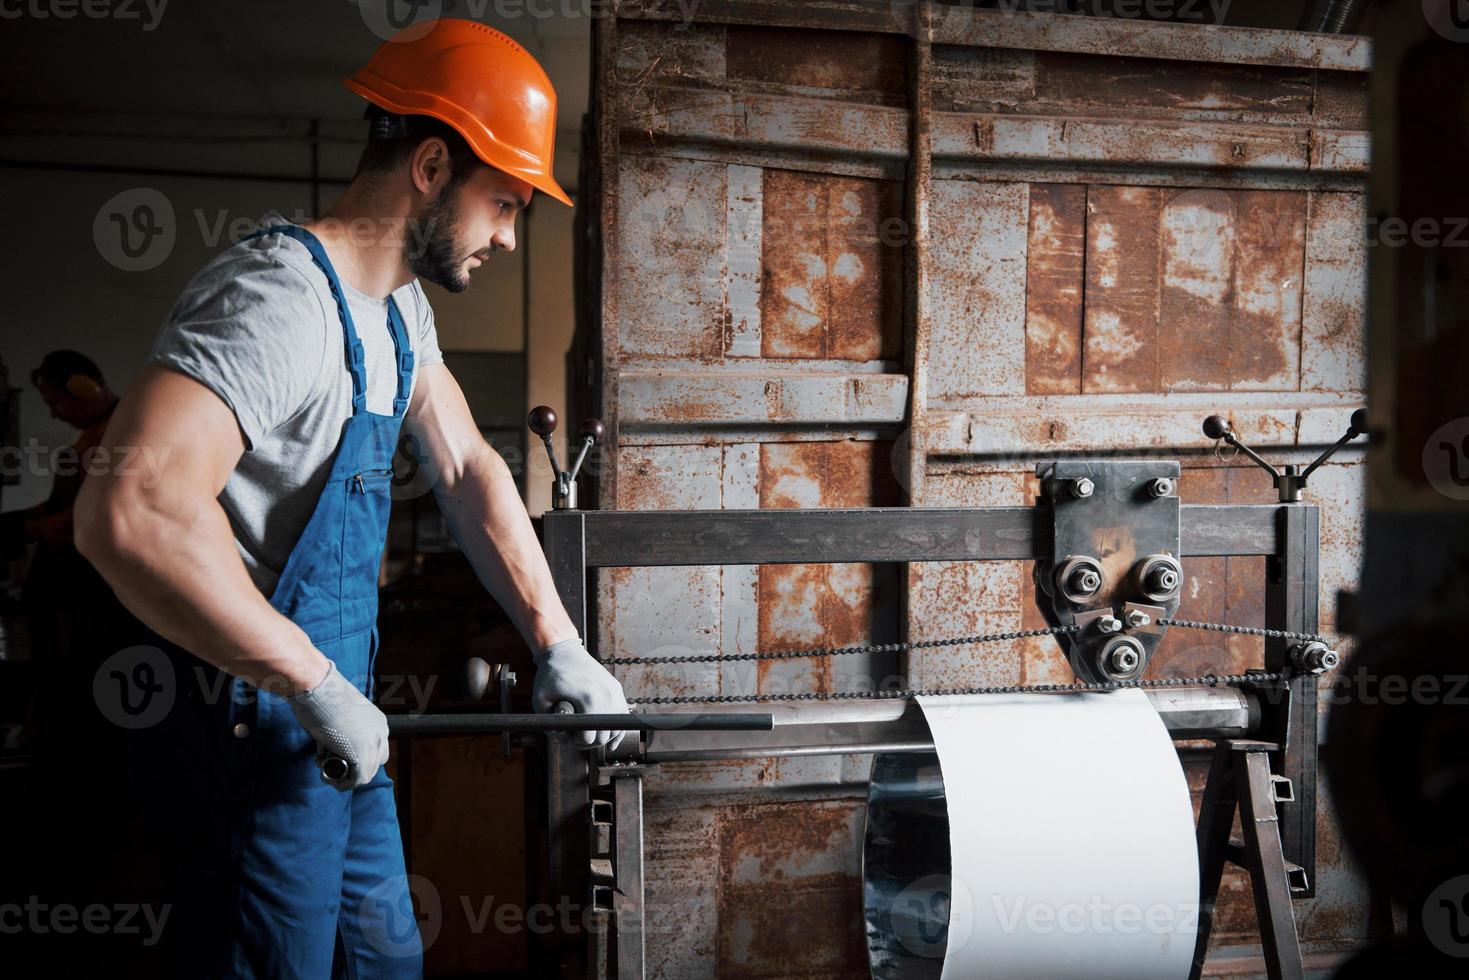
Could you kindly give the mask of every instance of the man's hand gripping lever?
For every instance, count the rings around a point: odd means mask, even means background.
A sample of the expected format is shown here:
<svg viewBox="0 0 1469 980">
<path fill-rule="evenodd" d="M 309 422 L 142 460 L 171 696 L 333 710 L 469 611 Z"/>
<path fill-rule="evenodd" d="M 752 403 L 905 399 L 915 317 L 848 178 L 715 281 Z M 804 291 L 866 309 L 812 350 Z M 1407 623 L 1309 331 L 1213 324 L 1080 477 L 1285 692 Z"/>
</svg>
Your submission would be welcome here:
<svg viewBox="0 0 1469 980">
<path fill-rule="evenodd" d="M 629 714 L 629 710 L 621 685 L 611 673 L 585 649 L 579 638 L 557 642 L 534 657 L 537 671 L 533 689 L 532 704 L 537 713 Z M 623 736 L 623 731 L 599 730 L 568 733 L 574 744 L 587 749 L 605 745 L 609 751 L 616 748 Z"/>
<path fill-rule="evenodd" d="M 384 713 L 339 672 L 335 664 L 331 664 L 325 676 L 315 687 L 287 699 L 298 721 L 317 743 L 316 759 L 325 781 L 342 791 L 369 783 L 387 761 L 389 753 L 388 724 Z"/>
</svg>

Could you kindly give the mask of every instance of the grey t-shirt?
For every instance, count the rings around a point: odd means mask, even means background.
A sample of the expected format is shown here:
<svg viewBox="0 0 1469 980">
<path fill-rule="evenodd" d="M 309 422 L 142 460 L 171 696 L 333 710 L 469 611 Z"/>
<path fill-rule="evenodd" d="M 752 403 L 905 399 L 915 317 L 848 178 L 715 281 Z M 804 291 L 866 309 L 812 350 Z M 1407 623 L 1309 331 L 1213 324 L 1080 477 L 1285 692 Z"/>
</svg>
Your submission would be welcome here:
<svg viewBox="0 0 1469 980">
<path fill-rule="evenodd" d="M 187 285 L 157 339 L 151 359 L 205 384 L 232 408 L 247 448 L 219 498 L 231 522 L 240 552 L 255 584 L 269 596 L 310 517 L 327 478 L 345 421 L 351 414 L 351 385 L 340 319 L 325 276 L 302 243 L 283 235 L 269 235 L 236 244 L 203 267 Z M 391 415 L 397 379 L 386 302 L 342 284 L 366 358 L 368 411 Z M 393 292 L 415 353 L 415 371 L 442 362 L 431 309 L 417 280 Z M 263 216 L 261 228 L 289 223 L 278 212 Z"/>
</svg>

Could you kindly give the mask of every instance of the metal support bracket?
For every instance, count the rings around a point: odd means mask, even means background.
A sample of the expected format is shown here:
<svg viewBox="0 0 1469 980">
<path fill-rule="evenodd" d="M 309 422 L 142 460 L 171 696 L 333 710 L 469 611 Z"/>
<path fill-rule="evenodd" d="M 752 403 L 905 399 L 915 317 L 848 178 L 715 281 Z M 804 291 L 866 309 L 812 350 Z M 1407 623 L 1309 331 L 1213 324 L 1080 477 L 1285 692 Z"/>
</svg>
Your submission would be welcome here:
<svg viewBox="0 0 1469 980">
<path fill-rule="evenodd" d="M 1075 673 L 1084 681 L 1096 683 L 1140 678 L 1166 629 L 1158 622 L 1176 612 L 1183 583 L 1180 541 L 1180 503 L 1175 491 L 1181 470 L 1177 461 L 1122 461 L 1074 460 L 1043 464 L 1036 469 L 1044 492 L 1039 504 L 1052 525 L 1051 558 L 1035 563 L 1036 600 L 1049 625 L 1083 627 L 1058 639 Z"/>
</svg>

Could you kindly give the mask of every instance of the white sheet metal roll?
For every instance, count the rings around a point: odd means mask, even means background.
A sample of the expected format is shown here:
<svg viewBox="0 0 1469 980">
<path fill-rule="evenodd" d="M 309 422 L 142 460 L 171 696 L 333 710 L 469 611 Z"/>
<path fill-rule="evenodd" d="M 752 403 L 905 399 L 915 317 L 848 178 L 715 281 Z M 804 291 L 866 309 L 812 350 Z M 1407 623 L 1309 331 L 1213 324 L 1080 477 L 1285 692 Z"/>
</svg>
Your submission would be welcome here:
<svg viewBox="0 0 1469 980">
<path fill-rule="evenodd" d="M 1198 861 L 1188 788 L 1171 738 L 1143 692 L 1134 690 L 1103 694 L 1009 695 L 928 698 L 921 701 L 937 753 L 879 756 L 874 763 L 864 855 L 865 913 L 872 973 L 879 980 L 899 977 L 968 980 L 979 978 L 1186 978 L 1198 925 Z"/>
</svg>

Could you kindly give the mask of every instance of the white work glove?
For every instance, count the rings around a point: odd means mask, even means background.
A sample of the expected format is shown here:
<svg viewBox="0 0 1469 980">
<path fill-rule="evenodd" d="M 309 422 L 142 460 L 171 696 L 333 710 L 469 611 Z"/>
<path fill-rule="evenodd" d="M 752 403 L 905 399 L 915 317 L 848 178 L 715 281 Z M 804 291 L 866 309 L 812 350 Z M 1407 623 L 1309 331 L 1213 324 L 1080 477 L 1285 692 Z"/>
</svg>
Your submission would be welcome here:
<svg viewBox="0 0 1469 980">
<path fill-rule="evenodd" d="M 348 790 L 371 781 L 389 757 L 388 723 L 384 713 L 342 675 L 333 662 L 322 680 L 311 690 L 286 698 L 298 721 L 317 743 L 316 761 L 323 769 L 323 779 L 337 789 Z M 338 759 L 346 763 L 346 773 L 336 778 L 329 778 L 328 761 Z"/>
<path fill-rule="evenodd" d="M 629 709 L 620 684 L 606 668 L 586 651 L 580 639 L 574 638 L 555 643 L 535 656 L 537 672 L 533 688 L 532 704 L 537 713 L 555 712 L 558 701 L 568 701 L 579 714 L 628 714 Z M 605 744 L 609 750 L 617 746 L 623 736 L 623 731 L 600 730 L 568 733 L 572 743 L 586 749 Z"/>
</svg>

